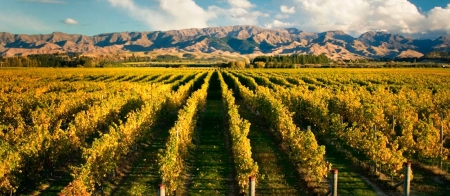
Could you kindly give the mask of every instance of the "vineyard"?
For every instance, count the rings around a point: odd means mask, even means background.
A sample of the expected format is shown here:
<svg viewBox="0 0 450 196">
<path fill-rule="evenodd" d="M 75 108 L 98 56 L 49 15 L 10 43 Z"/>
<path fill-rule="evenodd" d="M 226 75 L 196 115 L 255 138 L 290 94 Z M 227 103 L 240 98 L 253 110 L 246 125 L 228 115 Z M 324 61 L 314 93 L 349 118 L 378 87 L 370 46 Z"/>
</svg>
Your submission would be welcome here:
<svg viewBox="0 0 450 196">
<path fill-rule="evenodd" d="M 72 69 L 36 68 L 26 69 L 12 68 L 0 70 L 0 195 L 156 195 L 160 184 L 165 186 L 166 195 L 248 195 L 250 177 L 256 177 L 256 195 L 326 195 L 330 188 L 331 169 L 339 169 L 338 195 L 400 195 L 403 189 L 394 185 L 404 178 L 403 167 L 404 162 L 412 162 L 411 195 L 446 195 L 450 190 L 450 71 L 445 69 L 230 69 L 196 68 L 183 69 L 161 68 L 122 68 Z"/>
</svg>

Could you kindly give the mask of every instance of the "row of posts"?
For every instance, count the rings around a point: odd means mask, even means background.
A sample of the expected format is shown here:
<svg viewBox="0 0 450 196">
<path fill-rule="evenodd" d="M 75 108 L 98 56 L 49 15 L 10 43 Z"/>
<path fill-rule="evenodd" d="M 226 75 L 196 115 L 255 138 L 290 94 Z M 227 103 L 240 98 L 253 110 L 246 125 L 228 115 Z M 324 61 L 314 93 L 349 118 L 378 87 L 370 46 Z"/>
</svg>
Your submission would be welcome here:
<svg viewBox="0 0 450 196">
<path fill-rule="evenodd" d="M 405 176 L 404 180 L 400 182 L 396 185 L 393 187 L 395 188 L 401 185 L 403 185 L 404 191 L 404 196 L 409 196 L 410 194 L 410 180 L 411 168 L 411 164 L 411 162 L 404 163 L 404 176 Z M 337 169 L 333 169 L 332 171 L 331 169 L 332 177 L 330 185 L 331 185 L 330 191 L 328 191 L 326 195 L 337 196 L 338 194 L 338 171 Z M 256 182 L 256 177 L 252 175 L 249 179 L 249 188 L 248 195 L 251 196 L 255 196 Z M 157 196 L 165 196 L 165 185 L 161 184 L 158 188 Z M 441 156 L 442 154 L 443 132 L 443 128 L 442 123 L 443 119 L 443 115 L 441 113 L 441 131 L 440 129 L 441 135 L 440 133 L 441 139 Z M 307 126 L 307 130 L 311 131 L 311 126 Z M 343 125 L 343 119 L 341 116 L 341 122 Z M 442 164 L 442 160 L 441 158 L 441 163 L 439 164 Z M 376 127 L 375 125 L 375 129 L 376 131 Z M 394 121 L 394 116 L 393 119 Z M 393 127 L 394 129 L 394 124 Z"/>
<path fill-rule="evenodd" d="M 410 186 L 411 162 L 406 162 L 408 163 L 404 163 L 404 180 L 403 180 L 393 187 L 395 187 L 395 188 L 401 185 L 403 185 L 404 191 L 404 196 L 410 196 Z M 330 184 L 331 186 L 330 190 L 328 191 L 326 195 L 337 196 L 338 194 L 338 169 L 332 169 L 331 172 L 332 173 L 331 180 Z M 249 188 L 248 195 L 251 196 L 255 196 L 256 194 L 256 177 L 252 175 L 249 179 Z M 161 184 L 162 185 L 158 185 L 158 189 L 157 196 L 165 196 L 165 185 Z"/>
</svg>

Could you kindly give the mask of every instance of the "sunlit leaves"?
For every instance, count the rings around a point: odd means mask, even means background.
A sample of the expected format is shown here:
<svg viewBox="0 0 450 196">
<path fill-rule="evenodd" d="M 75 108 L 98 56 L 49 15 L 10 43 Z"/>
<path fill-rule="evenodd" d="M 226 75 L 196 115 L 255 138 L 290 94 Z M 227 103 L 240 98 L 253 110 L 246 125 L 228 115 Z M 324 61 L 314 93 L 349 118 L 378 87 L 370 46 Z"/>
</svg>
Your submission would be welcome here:
<svg viewBox="0 0 450 196">
<path fill-rule="evenodd" d="M 170 136 L 166 144 L 166 148 L 161 152 L 158 155 L 159 172 L 162 178 L 162 182 L 166 187 L 166 191 L 169 193 L 176 190 L 179 187 L 183 187 L 183 180 L 179 177 L 181 173 L 186 166 L 185 159 L 187 155 L 189 147 L 192 145 L 193 133 L 196 125 L 196 121 L 198 117 L 198 112 L 203 109 L 206 101 L 207 92 L 212 72 L 209 72 L 205 79 L 203 84 L 200 89 L 191 94 L 184 107 L 179 111 L 177 120 L 174 126 L 169 130 Z M 190 93 L 189 88 L 183 88 L 183 87 L 178 90 L 186 90 L 186 94 Z M 182 103 L 182 100 L 173 100 L 169 103 Z M 171 96 L 171 99 L 178 99 L 180 96 Z"/>
<path fill-rule="evenodd" d="M 227 85 L 224 80 L 222 75 L 219 71 L 219 78 L 221 83 L 222 93 L 222 100 L 224 104 L 227 111 L 229 128 L 230 130 L 232 150 L 234 159 L 236 172 L 237 174 L 236 179 L 240 188 L 240 192 L 246 192 L 248 189 L 248 180 L 250 176 L 256 176 L 258 173 L 258 166 L 256 162 L 252 159 L 252 154 L 251 150 L 250 141 L 247 137 L 250 130 L 250 124 L 248 121 L 241 118 L 238 112 L 238 108 L 235 104 L 235 99 L 233 95 L 231 90 L 229 90 Z"/>
<path fill-rule="evenodd" d="M 325 151 L 325 146 L 319 146 L 313 133 L 309 131 L 303 132 L 294 124 L 292 119 L 293 113 L 289 112 L 287 108 L 282 104 L 280 100 L 274 98 L 271 91 L 265 87 L 257 86 L 254 93 L 241 84 L 238 78 L 226 72 L 227 77 L 230 77 L 239 89 L 241 97 L 243 97 L 245 101 L 255 113 L 260 113 L 271 125 L 270 130 L 282 141 L 281 145 L 283 150 L 288 154 L 291 161 L 297 164 L 297 169 L 307 181 L 314 182 L 320 182 L 324 176 L 326 176 L 328 169 L 324 159 Z M 250 84 L 255 84 L 254 79 L 237 74 L 242 79 L 249 81 Z"/>
</svg>

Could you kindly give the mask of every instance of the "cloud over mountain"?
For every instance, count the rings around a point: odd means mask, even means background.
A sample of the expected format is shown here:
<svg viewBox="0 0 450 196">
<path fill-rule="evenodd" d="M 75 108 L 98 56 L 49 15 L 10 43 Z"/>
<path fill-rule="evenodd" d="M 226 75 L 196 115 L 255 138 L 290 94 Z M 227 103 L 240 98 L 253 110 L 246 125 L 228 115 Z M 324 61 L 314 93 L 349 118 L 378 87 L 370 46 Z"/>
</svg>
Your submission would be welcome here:
<svg viewBox="0 0 450 196">
<path fill-rule="evenodd" d="M 75 20 L 71 18 L 66 18 L 66 19 L 62 21 L 64 23 L 68 25 L 78 25 L 79 24 L 78 21 Z"/>
<path fill-rule="evenodd" d="M 158 5 L 149 7 L 139 5 L 133 0 L 107 0 L 111 5 L 127 13 L 131 17 L 146 24 L 149 28 L 163 30 L 167 30 L 179 28 L 196 28 L 207 27 L 207 21 L 213 16 L 195 3 L 193 0 L 158 0 Z"/>
<path fill-rule="evenodd" d="M 255 5 L 251 4 L 249 1 L 245 0 L 227 0 L 230 5 L 234 7 L 241 8 L 245 8 L 243 9 L 248 8 L 255 7 Z"/>
<path fill-rule="evenodd" d="M 207 11 L 216 17 L 210 19 L 210 23 L 214 26 L 227 25 L 231 24 L 238 25 L 259 25 L 259 18 L 265 16 L 262 12 L 253 10 L 256 6 L 252 4 L 246 0 L 228 0 L 228 7 L 210 6 Z"/>
<path fill-rule="evenodd" d="M 394 33 L 399 33 L 419 37 L 434 31 L 445 31 L 448 35 L 450 32 L 450 20 L 445 19 L 450 17 L 450 4 L 443 8 L 437 7 L 425 13 L 421 13 L 415 5 L 406 0 L 342 0 L 338 1 L 332 0 L 291 0 L 292 5 L 294 5 L 297 11 L 295 15 L 297 21 L 294 25 L 302 29 L 307 29 L 311 31 L 321 31 L 333 29 L 338 30 L 342 30 L 353 35 L 359 35 L 364 32 L 373 30 L 377 31 L 384 30 Z"/>
<path fill-rule="evenodd" d="M 415 38 L 426 38 L 435 39 L 440 36 L 450 35 L 450 2 L 445 0 L 434 0 L 430 1 L 418 0 L 279 0 L 134 0 L 97 0 L 91 1 L 83 0 L 79 1 L 61 0 L 5 0 L 0 7 L 0 12 L 3 16 L 0 20 L 0 31 L 19 33 L 50 33 L 55 31 L 86 34 L 91 35 L 107 32 L 138 31 L 161 31 L 174 29 L 199 28 L 218 26 L 250 25 L 261 26 L 269 28 L 295 28 L 313 32 L 336 30 L 343 31 L 353 36 L 358 36 L 367 31 L 385 31 Z M 78 21 L 84 25 L 72 26 L 77 22 L 63 21 L 67 16 Z M 55 20 L 55 16 L 65 18 L 59 18 Z"/>
<path fill-rule="evenodd" d="M 149 29 L 164 30 L 186 28 L 199 28 L 211 26 L 242 25 L 253 25 L 264 26 L 268 28 L 293 27 L 316 32 L 330 30 L 342 30 L 354 36 L 358 36 L 366 31 L 385 31 L 422 38 L 431 37 L 437 34 L 450 34 L 450 20 L 446 19 L 450 17 L 450 3 L 446 8 L 437 7 L 427 12 L 422 12 L 413 4 L 406 0 L 288 0 L 280 1 L 278 8 L 265 13 L 259 4 L 254 4 L 247 0 L 225 0 L 207 7 L 198 5 L 194 0 L 160 0 L 154 1 L 153 6 L 143 6 L 137 0 L 108 0 L 113 7 L 120 9 L 136 20 L 140 21 L 147 25 Z"/>
<path fill-rule="evenodd" d="M 281 5 L 280 8 L 281 12 L 287 14 L 293 14 L 297 11 L 295 11 L 295 7 L 290 7 L 283 5 Z"/>
<path fill-rule="evenodd" d="M 257 6 L 246 0 L 227 0 L 225 8 L 214 5 L 207 8 L 202 8 L 193 0 L 158 0 L 156 5 L 147 7 L 141 6 L 136 0 L 107 0 L 112 6 L 125 12 L 131 17 L 146 24 L 149 29 L 167 30 L 185 28 L 201 28 L 209 26 L 216 26 L 229 24 L 240 25 L 248 24 L 253 25 L 258 25 L 258 18 L 266 15 L 258 11 L 254 11 L 253 8 Z"/>
</svg>

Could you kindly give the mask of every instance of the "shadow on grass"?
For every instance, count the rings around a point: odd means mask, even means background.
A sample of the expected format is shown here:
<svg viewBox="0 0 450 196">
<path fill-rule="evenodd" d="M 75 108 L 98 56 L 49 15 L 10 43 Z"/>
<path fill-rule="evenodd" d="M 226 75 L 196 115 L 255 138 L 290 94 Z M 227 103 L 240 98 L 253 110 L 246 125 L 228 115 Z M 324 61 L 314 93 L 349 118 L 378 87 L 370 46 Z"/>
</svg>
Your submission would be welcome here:
<svg viewBox="0 0 450 196">
<path fill-rule="evenodd" d="M 269 126 L 260 117 L 253 114 L 246 108 L 242 100 L 236 100 L 236 104 L 239 105 L 239 112 L 242 118 L 249 120 L 251 124 L 250 131 L 248 136 L 251 143 L 252 153 L 252 157 L 257 163 L 259 167 L 259 172 L 257 179 L 256 193 L 259 195 L 307 195 L 307 191 L 300 185 L 300 177 L 286 155 L 282 152 L 276 144 L 277 143 L 273 137 L 266 131 Z"/>
<path fill-rule="evenodd" d="M 221 91 L 217 73 L 215 73 L 210 80 L 210 84 L 205 111 L 201 114 L 202 118 L 200 120 L 198 128 L 196 131 L 198 138 L 197 149 L 192 152 L 192 157 L 187 161 L 191 163 L 191 177 L 189 185 L 188 195 L 233 195 L 234 190 L 229 189 L 234 186 L 235 182 L 233 175 L 233 164 L 230 153 L 231 153 L 227 147 L 227 142 L 224 131 L 226 131 L 225 118 L 223 111 L 223 104 L 221 98 Z"/>
<path fill-rule="evenodd" d="M 156 195 L 157 191 L 157 185 L 161 183 L 161 179 L 158 171 L 159 169 L 157 161 L 158 151 L 161 149 L 165 148 L 165 143 L 169 135 L 168 131 L 173 123 L 165 123 L 156 125 L 152 130 L 155 134 L 147 140 L 140 143 L 141 148 L 136 152 L 138 157 L 134 163 L 131 163 L 129 167 L 124 170 L 122 175 L 126 176 L 120 181 L 114 183 L 111 188 L 111 195 Z"/>
<path fill-rule="evenodd" d="M 327 151 L 326 152 L 326 160 L 332 163 L 332 167 L 339 170 L 338 177 L 338 191 L 339 195 L 363 195 L 372 196 L 370 195 L 376 196 L 377 194 L 375 190 L 361 178 L 359 174 L 355 172 L 355 168 L 348 168 L 353 166 L 344 156 L 340 156 L 338 152 L 334 148 L 330 146 L 326 146 Z"/>
<path fill-rule="evenodd" d="M 201 128 L 197 131 L 200 137 L 198 147 L 192 155 L 190 160 L 188 162 L 192 163 L 192 175 L 190 185 L 188 192 L 189 195 L 213 195 L 218 194 L 225 195 L 229 195 L 229 185 L 234 180 L 229 178 L 232 171 L 231 167 L 233 166 L 228 156 L 223 130 L 223 120 L 221 100 L 213 99 L 207 99 L 206 110 L 203 115 L 202 124 Z"/>
</svg>

